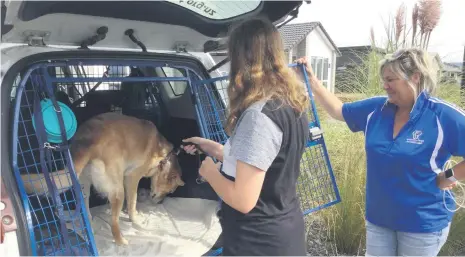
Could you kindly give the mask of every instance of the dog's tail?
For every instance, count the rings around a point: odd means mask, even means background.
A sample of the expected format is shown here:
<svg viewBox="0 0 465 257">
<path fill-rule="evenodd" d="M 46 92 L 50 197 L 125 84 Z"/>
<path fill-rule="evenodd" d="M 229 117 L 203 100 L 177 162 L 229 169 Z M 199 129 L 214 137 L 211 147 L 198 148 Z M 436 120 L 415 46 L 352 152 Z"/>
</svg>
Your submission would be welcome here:
<svg viewBox="0 0 465 257">
<path fill-rule="evenodd" d="M 21 177 L 27 194 L 32 194 L 41 195 L 46 194 L 49 196 L 50 193 L 43 172 L 38 174 L 22 174 Z M 65 169 L 53 172 L 49 172 L 52 183 L 54 182 L 58 191 L 57 193 L 61 193 L 69 189 L 73 185 L 71 176 L 67 166 Z M 74 169 L 79 181 L 79 178 L 86 165 L 87 165 L 90 158 L 89 154 L 85 154 L 83 155 L 77 155 L 76 158 L 73 158 Z"/>
<path fill-rule="evenodd" d="M 21 174 L 21 178 L 23 182 L 26 193 L 29 194 L 41 195 L 45 194 L 49 195 L 49 190 L 45 179 L 45 175 L 42 173 L 38 174 Z M 63 169 L 55 172 L 50 172 L 50 178 L 55 185 L 58 190 L 58 194 L 66 190 L 72 186 L 72 181 L 69 173 L 67 169 Z"/>
</svg>

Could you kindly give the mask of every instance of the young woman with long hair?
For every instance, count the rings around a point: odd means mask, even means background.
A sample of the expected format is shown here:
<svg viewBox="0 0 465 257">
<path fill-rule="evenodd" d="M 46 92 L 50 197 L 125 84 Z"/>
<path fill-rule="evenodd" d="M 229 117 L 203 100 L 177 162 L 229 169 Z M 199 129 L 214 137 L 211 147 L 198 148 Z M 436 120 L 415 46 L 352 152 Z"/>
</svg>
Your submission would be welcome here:
<svg viewBox="0 0 465 257">
<path fill-rule="evenodd" d="M 227 123 L 225 127 L 230 139 L 223 145 L 210 140 L 197 137 L 189 138 L 182 141 L 197 144 L 202 151 L 223 163 L 215 164 L 209 156 L 203 161 L 199 172 L 223 200 L 221 207 L 221 216 L 224 255 L 286 255 L 301 256 L 306 255 L 305 227 L 302 213 L 296 192 L 296 185 L 300 170 L 300 161 L 308 139 L 308 130 L 307 109 L 309 105 L 309 98 L 304 85 L 292 69 L 288 67 L 280 34 L 274 25 L 265 18 L 253 18 L 240 24 L 232 30 L 229 39 L 228 52 L 230 60 L 230 83 L 227 90 L 229 99 Z M 185 151 L 192 154 L 197 150 L 194 146 L 184 146 Z"/>
</svg>

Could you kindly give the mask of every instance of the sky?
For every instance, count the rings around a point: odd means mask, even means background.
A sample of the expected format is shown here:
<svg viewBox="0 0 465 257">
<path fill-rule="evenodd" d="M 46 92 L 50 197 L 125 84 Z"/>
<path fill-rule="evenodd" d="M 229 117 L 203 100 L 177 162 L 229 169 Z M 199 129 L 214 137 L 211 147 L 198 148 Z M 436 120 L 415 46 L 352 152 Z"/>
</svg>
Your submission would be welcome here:
<svg viewBox="0 0 465 257">
<path fill-rule="evenodd" d="M 317 21 L 321 22 L 323 26 L 338 47 L 361 45 L 370 45 L 370 28 L 373 27 L 375 36 L 377 41 L 385 35 L 383 20 L 387 22 L 389 15 L 394 16 L 399 6 L 403 3 L 407 8 L 406 14 L 408 23 L 411 19 L 411 12 L 412 8 L 417 1 L 415 0 L 312 0 L 310 4 L 304 4 L 299 10 L 299 17 L 289 23 L 297 23 Z M 441 17 L 437 26 L 431 34 L 428 51 L 439 53 L 443 61 L 450 62 L 462 62 L 465 43 L 465 0 L 442 0 Z"/>
</svg>

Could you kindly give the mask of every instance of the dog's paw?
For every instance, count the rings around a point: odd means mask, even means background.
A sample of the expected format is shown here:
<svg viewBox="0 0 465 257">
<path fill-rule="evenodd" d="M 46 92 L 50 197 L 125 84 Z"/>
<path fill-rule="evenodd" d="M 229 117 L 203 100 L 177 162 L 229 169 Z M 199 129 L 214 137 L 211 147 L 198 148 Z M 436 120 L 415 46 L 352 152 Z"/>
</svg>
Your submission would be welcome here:
<svg viewBox="0 0 465 257">
<path fill-rule="evenodd" d="M 118 246 L 124 246 L 128 245 L 128 241 L 124 238 L 123 237 L 116 239 L 115 242 Z"/>
<path fill-rule="evenodd" d="M 164 198 L 165 197 L 153 197 L 152 199 L 152 203 L 155 204 L 161 204 L 163 202 Z"/>
<path fill-rule="evenodd" d="M 139 224 L 141 224 L 143 220 L 143 219 L 142 215 L 136 212 L 136 214 L 132 215 L 131 215 L 130 219 L 132 223 Z"/>
<path fill-rule="evenodd" d="M 87 211 L 87 215 L 90 222 L 91 221 L 93 220 L 93 217 L 90 211 Z"/>
</svg>

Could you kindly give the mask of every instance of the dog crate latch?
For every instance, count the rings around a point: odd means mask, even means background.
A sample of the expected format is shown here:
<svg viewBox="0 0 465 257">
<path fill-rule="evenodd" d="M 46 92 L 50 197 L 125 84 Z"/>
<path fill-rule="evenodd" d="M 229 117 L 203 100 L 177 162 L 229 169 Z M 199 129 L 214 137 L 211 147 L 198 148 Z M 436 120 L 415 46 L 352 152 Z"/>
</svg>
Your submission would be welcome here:
<svg viewBox="0 0 465 257">
<path fill-rule="evenodd" d="M 188 43 L 186 42 L 176 42 L 175 45 L 174 50 L 175 48 L 176 53 L 187 53 L 187 47 Z"/>
<path fill-rule="evenodd" d="M 310 135 L 310 140 L 314 141 L 322 138 L 323 131 L 318 127 L 313 127 L 309 129 Z"/>
</svg>

